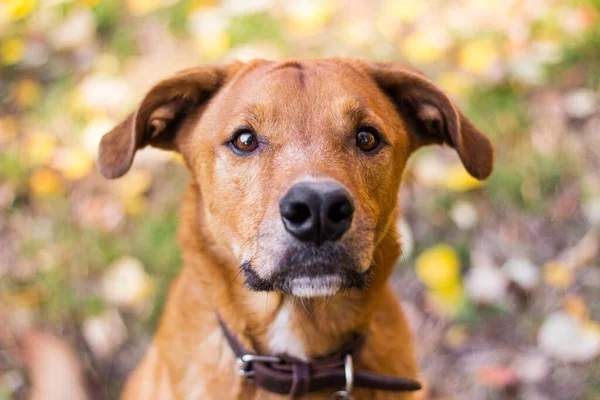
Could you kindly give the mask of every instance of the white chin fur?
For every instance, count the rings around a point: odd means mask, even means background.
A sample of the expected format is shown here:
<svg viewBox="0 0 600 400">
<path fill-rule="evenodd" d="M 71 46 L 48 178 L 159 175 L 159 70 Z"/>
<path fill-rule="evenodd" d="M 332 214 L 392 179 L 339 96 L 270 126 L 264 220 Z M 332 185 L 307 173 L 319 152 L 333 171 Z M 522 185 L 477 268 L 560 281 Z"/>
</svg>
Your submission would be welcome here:
<svg viewBox="0 0 600 400">
<path fill-rule="evenodd" d="M 323 297 L 335 295 L 340 290 L 341 284 L 341 278 L 337 276 L 331 275 L 330 276 L 316 277 L 302 277 L 293 279 L 291 283 L 291 291 L 294 296 L 307 298 L 310 297 Z"/>
</svg>

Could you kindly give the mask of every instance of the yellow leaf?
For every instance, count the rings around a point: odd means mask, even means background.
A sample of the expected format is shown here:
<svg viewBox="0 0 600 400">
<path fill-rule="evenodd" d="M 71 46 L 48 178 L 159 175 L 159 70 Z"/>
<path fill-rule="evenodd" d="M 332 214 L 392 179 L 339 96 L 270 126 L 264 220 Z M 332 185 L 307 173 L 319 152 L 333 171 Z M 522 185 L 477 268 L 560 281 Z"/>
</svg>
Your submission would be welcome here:
<svg viewBox="0 0 600 400">
<path fill-rule="evenodd" d="M 452 348 L 456 348 L 464 344 L 468 339 L 468 331 L 465 326 L 461 325 L 452 325 L 446 332 L 444 339 L 446 345 Z"/>
<path fill-rule="evenodd" d="M 149 13 L 158 9 L 164 4 L 159 0 L 126 0 L 127 6 L 131 13 L 135 15 L 143 15 Z"/>
<path fill-rule="evenodd" d="M 408 36 L 404 41 L 402 45 L 402 50 L 405 57 L 410 61 L 419 64 L 430 63 L 440 59 L 444 54 L 445 50 L 444 46 L 440 46 L 440 41 L 432 35 L 423 31 L 417 31 Z"/>
<path fill-rule="evenodd" d="M 93 166 L 93 162 L 86 152 L 82 149 L 73 147 L 74 148 L 69 148 L 63 149 L 59 152 L 58 157 L 55 163 L 55 166 L 67 179 L 74 180 L 82 178 L 87 175 Z"/>
<path fill-rule="evenodd" d="M 567 295 L 563 302 L 563 309 L 569 314 L 579 321 L 585 321 L 588 317 L 588 308 L 584 299 L 577 295 Z"/>
<path fill-rule="evenodd" d="M 30 165 L 40 165 L 48 163 L 51 159 L 56 146 L 56 138 L 51 134 L 43 131 L 39 131 L 30 135 L 25 139 L 24 146 L 24 154 L 26 159 Z"/>
<path fill-rule="evenodd" d="M 459 97 L 464 95 L 470 88 L 472 84 L 467 77 L 457 73 L 451 72 L 445 72 L 440 75 L 437 81 L 441 88 L 447 93 L 453 96 Z"/>
<path fill-rule="evenodd" d="M 598 322 L 591 320 L 587 319 L 583 324 L 583 331 L 586 336 L 591 336 L 600 339 L 600 325 Z"/>
<path fill-rule="evenodd" d="M 125 213 L 129 215 L 139 215 L 147 208 L 147 203 L 146 199 L 141 196 L 132 196 L 134 197 L 129 197 L 123 200 L 123 205 Z"/>
<path fill-rule="evenodd" d="M 456 294 L 449 289 L 455 288 L 460 286 L 460 262 L 458 256 L 455 251 L 451 246 L 445 244 L 441 244 L 430 248 L 421 253 L 416 260 L 416 272 L 418 277 L 429 290 L 440 291 L 446 289 L 450 291 L 450 298 Z M 442 297 L 449 295 L 443 294 Z"/>
<path fill-rule="evenodd" d="M 480 39 L 467 43 L 460 51 L 458 57 L 458 61 L 461 67 L 470 72 L 476 74 L 481 74 L 487 72 L 496 62 L 499 56 L 497 46 L 492 40 L 484 39 Z"/>
<path fill-rule="evenodd" d="M 286 10 L 290 23 L 290 28 L 294 33 L 304 35 L 310 35 L 316 33 L 328 23 L 334 13 L 336 6 L 333 1 L 319 0 L 305 0 L 301 1 L 287 2 Z"/>
<path fill-rule="evenodd" d="M 152 182 L 152 175 L 148 170 L 142 169 L 135 169 L 130 171 L 124 176 L 116 182 L 116 186 L 119 196 L 124 199 L 140 196 L 150 189 Z"/>
<path fill-rule="evenodd" d="M 0 47 L 0 55 L 3 65 L 13 65 L 19 63 L 23 58 L 25 54 L 26 47 L 24 42 L 22 39 L 14 37 L 3 41 Z"/>
<path fill-rule="evenodd" d="M 57 174 L 53 171 L 46 168 L 42 168 L 33 172 L 29 180 L 29 185 L 32 192 L 37 195 L 57 195 L 62 193 L 64 189 L 62 182 Z"/>
<path fill-rule="evenodd" d="M 381 6 L 381 12 L 386 15 L 393 17 L 403 22 L 408 22 L 414 20 L 423 14 L 424 10 L 424 2 L 412 1 L 384 0 Z"/>
<path fill-rule="evenodd" d="M 212 7 L 214 7 L 217 5 L 216 0 L 193 0 L 189 1 L 186 8 L 186 12 L 188 15 L 200 10 Z"/>
<path fill-rule="evenodd" d="M 465 297 L 465 293 L 463 287 L 459 285 L 456 285 L 451 287 L 441 289 L 428 292 L 428 297 L 433 308 L 439 313 L 452 317 L 456 315 L 464 303 Z"/>
<path fill-rule="evenodd" d="M 195 37 L 196 46 L 201 54 L 208 58 L 217 58 L 223 55 L 230 47 L 230 35 L 224 30 L 210 32 L 210 34 L 202 35 Z"/>
<path fill-rule="evenodd" d="M 96 6 L 100 3 L 100 0 L 80 0 L 80 4 L 81 2 L 84 6 L 91 7 L 93 7 L 92 8 Z"/>
<path fill-rule="evenodd" d="M 483 183 L 472 177 L 464 168 L 462 164 L 458 164 L 451 167 L 447 170 L 442 182 L 442 185 L 450 190 L 462 192 L 466 191 L 482 186 Z"/>
<path fill-rule="evenodd" d="M 22 19 L 31 14 L 37 5 L 37 0 L 4 0 L 4 5 L 6 8 L 7 14 L 9 19 L 14 20 L 18 20 Z"/>
<path fill-rule="evenodd" d="M 544 266 L 544 281 L 549 285 L 556 288 L 560 289 L 564 289 L 570 286 L 574 279 L 573 271 L 558 261 L 551 261 Z"/>
<path fill-rule="evenodd" d="M 0 143 L 13 139 L 17 136 L 17 123 L 15 119 L 11 117 L 0 117 Z"/>
<path fill-rule="evenodd" d="M 42 87 L 37 81 L 30 79 L 22 79 L 16 83 L 14 90 L 14 96 L 17 103 L 22 107 L 27 108 L 32 106 L 36 104 L 40 99 L 42 91 Z"/>
<path fill-rule="evenodd" d="M 152 176 L 150 172 L 142 169 L 133 170 L 117 181 L 116 187 L 125 211 L 128 215 L 138 215 L 144 211 L 147 206 L 147 202 L 143 195 L 147 191 L 149 190 L 152 184 Z"/>
</svg>

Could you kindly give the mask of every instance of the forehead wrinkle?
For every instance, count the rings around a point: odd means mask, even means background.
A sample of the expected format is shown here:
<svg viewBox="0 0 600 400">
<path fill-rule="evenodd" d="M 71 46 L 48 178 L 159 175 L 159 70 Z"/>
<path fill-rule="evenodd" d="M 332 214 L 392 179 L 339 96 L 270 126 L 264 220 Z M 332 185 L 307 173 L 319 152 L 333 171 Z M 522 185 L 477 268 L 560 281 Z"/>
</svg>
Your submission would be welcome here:
<svg viewBox="0 0 600 400">
<path fill-rule="evenodd" d="M 249 105 L 242 113 L 242 118 L 246 121 L 252 126 L 261 126 L 267 124 L 271 122 L 275 119 L 273 113 L 273 108 L 263 103 L 255 103 Z"/>
<path fill-rule="evenodd" d="M 364 102 L 361 98 L 342 98 L 336 108 L 339 112 L 341 118 L 350 120 L 356 123 L 361 121 L 366 115 L 368 109 Z"/>
<path fill-rule="evenodd" d="M 333 108 L 333 121 L 338 127 L 342 127 L 345 129 L 355 129 L 361 124 L 367 124 L 374 125 L 376 128 L 382 126 L 381 120 L 368 106 L 364 98 L 358 97 L 344 97 L 335 101 Z"/>
<path fill-rule="evenodd" d="M 236 117 L 231 119 L 231 121 L 227 126 L 227 131 L 233 131 L 241 125 L 246 125 L 251 128 L 258 130 L 263 127 L 270 125 L 272 125 L 275 120 L 274 110 L 266 104 L 262 103 L 254 103 L 245 107 L 240 111 L 238 113 Z"/>
</svg>

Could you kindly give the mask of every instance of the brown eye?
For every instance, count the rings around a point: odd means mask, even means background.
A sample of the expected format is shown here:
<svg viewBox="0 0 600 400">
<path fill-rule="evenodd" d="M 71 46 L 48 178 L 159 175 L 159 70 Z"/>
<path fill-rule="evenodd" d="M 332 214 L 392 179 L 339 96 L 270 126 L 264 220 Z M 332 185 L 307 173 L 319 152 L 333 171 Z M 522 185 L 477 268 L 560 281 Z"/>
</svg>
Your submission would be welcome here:
<svg viewBox="0 0 600 400">
<path fill-rule="evenodd" d="M 241 153 L 250 153 L 257 149 L 259 144 L 258 139 L 255 134 L 249 131 L 242 131 L 236 135 L 232 142 L 231 142 L 236 152 Z"/>
<path fill-rule="evenodd" d="M 365 152 L 369 152 L 377 148 L 380 142 L 379 136 L 375 133 L 368 130 L 362 129 L 357 133 L 356 140 L 356 144 L 361 150 Z"/>
</svg>

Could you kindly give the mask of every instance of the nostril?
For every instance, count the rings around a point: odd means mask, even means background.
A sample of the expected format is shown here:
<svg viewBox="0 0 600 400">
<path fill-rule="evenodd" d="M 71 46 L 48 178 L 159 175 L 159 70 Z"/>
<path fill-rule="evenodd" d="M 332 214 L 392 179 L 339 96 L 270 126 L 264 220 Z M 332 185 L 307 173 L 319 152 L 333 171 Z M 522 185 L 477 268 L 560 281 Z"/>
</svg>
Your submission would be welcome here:
<svg viewBox="0 0 600 400">
<path fill-rule="evenodd" d="M 292 223 L 300 225 L 310 218 L 311 214 L 309 207 L 303 203 L 290 203 L 286 208 L 282 214 L 286 219 Z"/>
<path fill-rule="evenodd" d="M 353 213 L 354 209 L 351 203 L 346 200 L 344 200 L 333 204 L 330 208 L 328 213 L 328 217 L 331 221 L 336 222 L 340 222 L 345 220 L 351 217 Z"/>
</svg>

